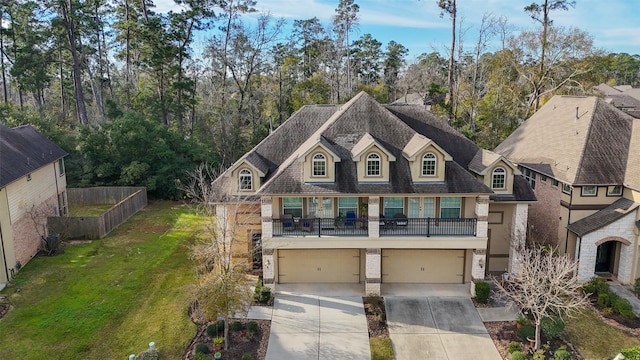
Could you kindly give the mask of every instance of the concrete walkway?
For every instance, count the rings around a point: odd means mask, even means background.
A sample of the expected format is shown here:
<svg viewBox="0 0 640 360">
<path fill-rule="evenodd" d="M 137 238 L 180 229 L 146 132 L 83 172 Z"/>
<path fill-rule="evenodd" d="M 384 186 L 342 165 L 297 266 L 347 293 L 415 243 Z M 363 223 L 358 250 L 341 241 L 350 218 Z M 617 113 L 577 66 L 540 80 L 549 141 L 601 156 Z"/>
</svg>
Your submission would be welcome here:
<svg viewBox="0 0 640 360">
<path fill-rule="evenodd" d="M 306 290 L 299 287 L 291 287 L 279 286 L 275 294 L 274 306 L 271 315 L 271 327 L 266 359 L 271 360 L 291 359 L 296 360 L 338 359 L 357 360 L 370 360 L 370 354 L 368 330 L 362 299 L 362 289 L 337 288 L 335 292 L 317 287 L 309 288 L 309 293 L 301 294 Z M 268 310 L 251 309 L 256 312 L 253 316 L 263 316 Z"/>
<path fill-rule="evenodd" d="M 463 359 L 486 360 L 501 360 L 501 357 L 494 345 L 487 331 L 479 314 L 469 297 L 441 297 L 437 296 L 423 297 L 408 297 L 386 296 L 385 301 L 390 336 L 393 346 L 396 359 Z"/>
<path fill-rule="evenodd" d="M 640 318 L 640 300 L 633 293 L 623 286 L 619 284 L 615 284 L 611 283 L 609 286 L 610 291 L 616 294 L 625 299 L 629 300 L 635 314 Z"/>
</svg>

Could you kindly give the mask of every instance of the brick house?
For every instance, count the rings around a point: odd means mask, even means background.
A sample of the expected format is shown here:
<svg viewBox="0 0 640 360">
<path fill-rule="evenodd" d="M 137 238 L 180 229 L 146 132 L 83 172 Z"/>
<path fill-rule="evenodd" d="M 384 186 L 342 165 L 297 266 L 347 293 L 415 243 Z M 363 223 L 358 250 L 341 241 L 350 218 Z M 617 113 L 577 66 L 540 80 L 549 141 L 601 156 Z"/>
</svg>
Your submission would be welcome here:
<svg viewBox="0 0 640 360">
<path fill-rule="evenodd" d="M 48 216 L 66 215 L 66 181 L 63 158 L 67 153 L 29 125 L 9 128 L 0 123 L 0 283 L 6 282 L 40 250 L 43 236 L 47 237 L 46 221 Z"/>
<path fill-rule="evenodd" d="M 253 227 L 244 227 L 239 235 L 258 239 L 261 244 L 261 264 L 265 283 L 360 283 L 367 294 L 379 294 L 386 283 L 469 283 L 484 278 L 487 273 L 511 271 L 517 267 L 512 250 L 517 243 L 524 241 L 528 205 L 535 200 L 533 193 L 518 169 L 500 155 L 480 148 L 421 106 L 404 104 L 381 105 L 362 91 L 344 105 L 316 105 L 303 107 L 254 148 L 243 156 L 214 182 L 231 195 L 235 202 L 244 202 L 247 207 L 260 205 Z"/>
<path fill-rule="evenodd" d="M 613 106 L 603 99 L 597 97 L 555 96 L 494 150 L 516 163 L 534 190 L 538 202 L 529 206 L 529 233 L 534 240 L 556 245 L 561 252 L 569 254 L 579 261 L 579 278 L 585 282 L 596 275 L 616 277 L 621 283 L 629 283 L 640 276 L 640 209 L 640 120 Z"/>
</svg>

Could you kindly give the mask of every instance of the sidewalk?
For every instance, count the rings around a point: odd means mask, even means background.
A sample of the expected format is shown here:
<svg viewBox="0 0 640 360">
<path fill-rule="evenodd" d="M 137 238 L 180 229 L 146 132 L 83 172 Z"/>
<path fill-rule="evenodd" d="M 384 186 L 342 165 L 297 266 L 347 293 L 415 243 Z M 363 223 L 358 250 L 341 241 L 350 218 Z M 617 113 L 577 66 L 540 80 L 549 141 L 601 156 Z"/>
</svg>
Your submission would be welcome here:
<svg viewBox="0 0 640 360">
<path fill-rule="evenodd" d="M 640 300 L 629 290 L 623 286 L 619 284 L 609 284 L 610 291 L 629 301 L 632 307 L 635 314 L 640 318 Z"/>
</svg>

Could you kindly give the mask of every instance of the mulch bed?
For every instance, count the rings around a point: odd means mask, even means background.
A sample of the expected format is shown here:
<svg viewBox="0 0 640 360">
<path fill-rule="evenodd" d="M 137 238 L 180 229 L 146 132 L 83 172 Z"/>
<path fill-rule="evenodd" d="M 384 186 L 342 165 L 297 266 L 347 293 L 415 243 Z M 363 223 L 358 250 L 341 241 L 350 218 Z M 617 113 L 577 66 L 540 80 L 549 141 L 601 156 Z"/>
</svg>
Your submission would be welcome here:
<svg viewBox="0 0 640 360">
<path fill-rule="evenodd" d="M 369 333 L 369 338 L 380 337 L 384 337 L 388 338 L 389 336 L 388 328 L 386 320 L 386 313 L 384 303 L 384 299 L 381 297 L 364 297 L 363 299 L 365 312 L 367 320 Z"/>
<path fill-rule="evenodd" d="M 252 337 L 249 337 L 246 331 L 238 331 L 228 330 L 229 338 L 228 350 L 219 350 L 223 359 L 240 359 L 244 353 L 250 353 L 253 360 L 264 360 L 266 356 L 267 347 L 269 339 L 270 329 L 270 320 L 229 319 L 229 325 L 236 321 L 243 323 L 246 327 L 247 322 L 254 321 L 258 324 L 258 330 L 254 333 Z M 199 324 L 197 333 L 183 355 L 183 360 L 192 360 L 195 346 L 200 343 L 208 344 L 210 351 L 210 357 L 213 358 L 213 353 L 216 352 L 213 348 L 212 338 L 207 335 L 206 329 L 209 324 Z"/>
</svg>

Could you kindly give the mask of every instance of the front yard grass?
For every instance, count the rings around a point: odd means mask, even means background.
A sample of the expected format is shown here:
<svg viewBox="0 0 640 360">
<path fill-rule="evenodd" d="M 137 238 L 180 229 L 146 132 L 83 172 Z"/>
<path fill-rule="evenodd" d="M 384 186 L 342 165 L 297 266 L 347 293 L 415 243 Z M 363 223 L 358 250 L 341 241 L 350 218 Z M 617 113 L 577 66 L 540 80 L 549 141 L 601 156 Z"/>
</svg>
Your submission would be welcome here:
<svg viewBox="0 0 640 360">
<path fill-rule="evenodd" d="M 18 274 L 13 284 L 1 292 L 8 297 L 13 308 L 0 322 L 0 359 L 123 359 L 147 349 L 149 342 L 155 341 L 162 359 L 179 359 L 194 335 L 197 327 L 188 318 L 188 285 L 193 282 L 193 267 L 188 258 L 188 248 L 199 218 L 174 202 L 153 202 L 104 239 L 64 247 L 64 253 L 56 256 L 35 258 Z"/>
<path fill-rule="evenodd" d="M 622 349 L 640 345 L 640 340 L 624 332 L 605 323 L 590 309 L 586 309 L 574 318 L 567 319 L 565 333 L 571 343 L 575 346 L 585 359 L 610 359 L 619 353 Z"/>
</svg>

